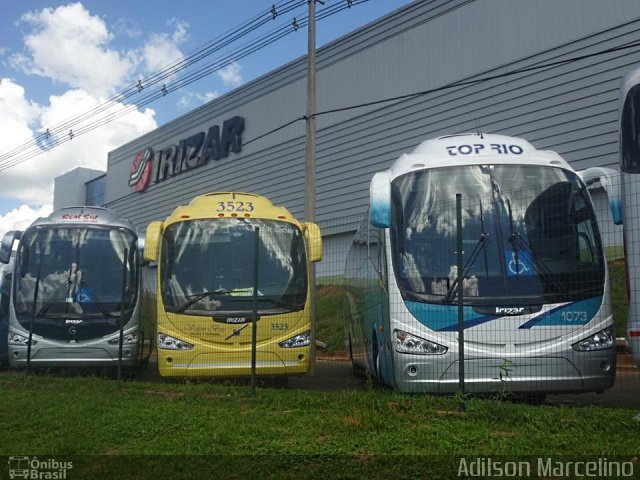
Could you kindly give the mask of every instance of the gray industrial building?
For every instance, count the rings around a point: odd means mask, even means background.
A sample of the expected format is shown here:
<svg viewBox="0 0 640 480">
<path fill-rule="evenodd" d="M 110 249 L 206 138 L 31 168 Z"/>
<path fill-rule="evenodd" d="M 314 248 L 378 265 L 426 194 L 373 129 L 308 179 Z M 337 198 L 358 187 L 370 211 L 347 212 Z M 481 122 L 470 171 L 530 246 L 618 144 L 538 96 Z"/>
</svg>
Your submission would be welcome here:
<svg viewBox="0 0 640 480">
<path fill-rule="evenodd" d="M 428 0 L 414 2 L 317 50 L 317 110 L 324 113 L 317 116 L 317 221 L 324 233 L 326 261 L 319 266 L 320 275 L 339 272 L 344 254 L 367 203 L 369 182 L 374 172 L 387 168 L 401 153 L 412 150 L 420 141 L 440 135 L 478 130 L 522 137 L 538 148 L 556 150 L 577 169 L 598 166 L 618 167 L 618 89 L 622 75 L 634 64 L 640 62 L 640 47 L 604 51 L 640 42 L 640 2 L 636 0 L 527 0 Z M 187 203 L 196 195 L 213 191 L 244 191 L 263 195 L 291 210 L 299 218 L 303 217 L 305 129 L 306 58 L 302 57 L 246 84 L 110 152 L 106 174 L 86 183 L 92 202 L 105 205 L 127 217 L 143 231 L 149 222 L 166 217 L 177 205 Z M 56 196 L 77 181 L 66 178 L 71 173 L 56 179 Z M 619 232 L 609 227 L 607 243 L 619 243 Z M 154 169 L 144 172 L 140 163 L 145 155 Z M 598 209 L 606 222 L 607 208 Z M 601 193 L 595 189 L 593 198 L 602 199 Z"/>
</svg>

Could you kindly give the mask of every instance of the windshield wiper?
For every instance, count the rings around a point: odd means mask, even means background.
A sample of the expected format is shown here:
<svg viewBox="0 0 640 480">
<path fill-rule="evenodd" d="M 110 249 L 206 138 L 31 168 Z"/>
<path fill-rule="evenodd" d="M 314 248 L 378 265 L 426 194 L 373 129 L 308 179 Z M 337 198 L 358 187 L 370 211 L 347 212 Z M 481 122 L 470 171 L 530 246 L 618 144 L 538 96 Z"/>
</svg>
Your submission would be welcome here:
<svg viewBox="0 0 640 480">
<path fill-rule="evenodd" d="M 75 273 L 72 266 L 69 270 L 69 275 L 66 282 L 62 283 L 49 297 L 44 303 L 36 315 L 37 317 L 41 317 L 45 316 L 47 312 L 56 302 L 62 292 L 68 293 L 70 285 L 73 283 L 72 276 Z M 64 313 L 68 313 L 68 304 L 65 310 L 67 311 Z"/>
<path fill-rule="evenodd" d="M 489 235 L 485 229 L 482 202 L 480 199 L 480 212 L 481 234 L 465 264 L 463 265 L 462 274 L 456 277 L 449 287 L 445 295 L 444 301 L 446 302 L 451 301 L 458 291 L 458 278 L 462 277 L 463 281 L 469 270 L 473 265 L 481 250 L 484 251 L 485 264 L 485 268 L 488 272 L 488 266 L 485 247 L 485 243 L 489 239 Z"/>
<path fill-rule="evenodd" d="M 456 277 L 448 289 L 444 299 L 445 302 L 451 301 L 456 294 L 458 290 L 458 277 L 462 277 L 463 281 L 466 275 L 475 262 L 481 250 L 483 250 L 485 243 L 489 237 L 489 233 L 481 233 L 480 237 L 477 241 L 472 252 L 463 266 L 462 274 Z"/>
<path fill-rule="evenodd" d="M 239 335 L 241 331 L 249 325 L 249 323 L 245 323 L 244 325 L 238 328 L 234 329 L 233 329 L 232 333 L 225 337 L 225 340 L 227 340 L 234 336 Z"/>
<path fill-rule="evenodd" d="M 195 294 L 188 300 L 183 304 L 175 309 L 174 313 L 182 313 L 188 308 L 192 305 L 196 303 L 206 297 L 216 295 L 231 295 L 231 291 L 227 290 L 223 288 L 221 288 L 211 291 L 207 291 L 197 294 Z"/>
<path fill-rule="evenodd" d="M 420 292 L 409 290 L 403 289 L 402 292 L 403 296 L 410 298 L 411 300 L 422 301 L 423 301 L 430 298 L 430 294 L 429 294 L 425 292 Z"/>
<path fill-rule="evenodd" d="M 48 311 L 56 302 L 59 297 L 61 292 L 68 290 L 68 284 L 63 284 L 56 289 L 46 301 L 40 309 L 36 314 L 36 317 L 44 317 Z"/>
<path fill-rule="evenodd" d="M 287 309 L 298 308 L 296 307 L 304 306 L 304 301 L 295 303 L 293 302 L 289 302 L 282 300 L 282 298 L 278 299 L 270 298 L 258 297 L 258 302 L 268 302 L 278 307 L 281 307 Z"/>
<path fill-rule="evenodd" d="M 519 250 L 525 251 L 528 254 L 538 270 L 547 278 L 564 300 L 570 300 L 569 293 L 564 285 L 559 282 L 554 274 L 544 260 L 537 256 L 527 241 L 521 237 L 519 233 L 515 230 L 510 200 L 507 198 L 507 203 L 510 225 L 510 235 L 508 241 L 512 245 L 514 252 L 514 259 L 516 270 L 516 275 L 518 275 L 519 269 Z"/>
</svg>

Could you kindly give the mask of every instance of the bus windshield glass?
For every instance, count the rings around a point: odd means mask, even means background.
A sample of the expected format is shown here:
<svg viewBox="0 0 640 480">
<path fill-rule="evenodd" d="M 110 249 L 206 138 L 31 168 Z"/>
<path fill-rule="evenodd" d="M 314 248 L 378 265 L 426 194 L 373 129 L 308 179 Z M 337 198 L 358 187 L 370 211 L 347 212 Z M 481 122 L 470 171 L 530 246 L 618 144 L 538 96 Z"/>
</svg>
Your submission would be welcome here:
<svg viewBox="0 0 640 480">
<path fill-rule="evenodd" d="M 254 297 L 254 257 L 255 227 L 259 228 L 258 261 L 257 304 L 260 314 L 276 314 L 304 309 L 307 293 L 307 276 L 305 246 L 302 232 L 294 224 L 279 221 L 255 219 L 204 219 L 184 221 L 170 225 L 164 232 L 162 243 L 161 274 L 162 299 L 166 310 L 175 313 L 187 312 L 193 315 L 209 315 L 213 313 L 244 312 L 251 311 Z"/>
<path fill-rule="evenodd" d="M 474 305 L 559 303 L 603 295 L 605 273 L 603 253 L 594 212 L 585 186 L 573 172 L 559 168 L 533 165 L 472 165 L 410 172 L 395 179 L 392 184 L 392 221 L 391 234 L 394 270 L 403 298 L 424 302 L 449 303 L 457 301 L 456 194 L 462 194 L 463 296 L 465 304 Z"/>
<path fill-rule="evenodd" d="M 34 331 L 55 338 L 61 336 L 65 338 L 69 326 L 64 324 L 76 318 L 84 327 L 93 322 L 100 325 L 99 334 L 115 331 L 122 306 L 126 307 L 125 314 L 134 308 L 137 298 L 137 261 L 136 238 L 132 231 L 123 228 L 51 226 L 31 228 L 24 233 L 19 245 L 14 276 L 15 285 L 14 304 L 17 318 L 25 328 L 34 313 L 37 320 Z M 91 336 L 89 330 L 85 328 L 81 330 Z"/>
</svg>

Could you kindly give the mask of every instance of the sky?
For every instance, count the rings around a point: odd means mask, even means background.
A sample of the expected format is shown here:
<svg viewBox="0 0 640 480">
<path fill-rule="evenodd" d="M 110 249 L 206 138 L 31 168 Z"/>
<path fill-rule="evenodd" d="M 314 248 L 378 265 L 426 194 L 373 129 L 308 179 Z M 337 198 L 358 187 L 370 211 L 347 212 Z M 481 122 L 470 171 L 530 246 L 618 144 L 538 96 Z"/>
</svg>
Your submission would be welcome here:
<svg viewBox="0 0 640 480">
<path fill-rule="evenodd" d="M 261 1 L 161 0 L 86 0 L 81 2 L 0 0 L 0 191 L 0 236 L 11 229 L 24 229 L 39 216 L 48 215 L 52 209 L 54 178 L 78 166 L 106 170 L 108 152 L 209 101 L 306 54 L 307 34 L 305 26 L 294 28 L 294 23 L 304 23 L 307 11 L 306 1 L 299 0 Z M 406 4 L 409 0 L 353 0 L 352 5 L 320 20 L 322 14 L 347 5 L 348 0 L 326 0 L 317 4 L 317 47 L 324 45 Z M 280 28 L 290 32 L 279 40 L 241 58 L 237 54 Z M 181 65 L 213 41 L 227 44 L 183 69 L 166 70 L 168 66 Z M 186 83 L 187 75 L 211 65 L 200 80 Z M 249 22 L 260 27 L 235 38 L 231 35 Z M 167 87 L 165 96 L 157 95 L 163 86 Z M 153 83 L 159 72 L 164 72 L 163 78 Z"/>
</svg>

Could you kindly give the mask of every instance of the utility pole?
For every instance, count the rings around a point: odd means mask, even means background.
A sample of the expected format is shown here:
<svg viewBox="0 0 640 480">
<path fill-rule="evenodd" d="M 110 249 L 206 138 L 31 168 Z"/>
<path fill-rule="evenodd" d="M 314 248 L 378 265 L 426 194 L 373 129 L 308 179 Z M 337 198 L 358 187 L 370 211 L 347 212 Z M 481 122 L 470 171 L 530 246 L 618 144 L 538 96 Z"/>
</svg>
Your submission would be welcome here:
<svg viewBox="0 0 640 480">
<path fill-rule="evenodd" d="M 307 67 L 306 123 L 305 174 L 304 215 L 305 222 L 315 222 L 316 170 L 316 121 L 315 117 L 316 109 L 316 63 L 315 0 L 308 0 L 308 44 Z M 311 321 L 311 332 L 310 339 L 311 343 L 310 374 L 315 376 L 316 364 L 316 290 L 315 263 L 309 263 L 309 280 L 310 298 L 309 309 Z"/>
</svg>

